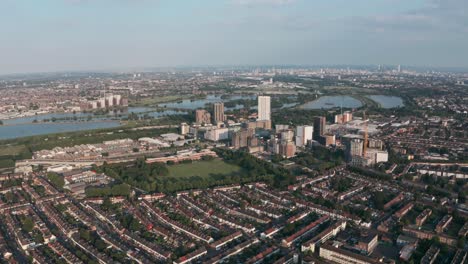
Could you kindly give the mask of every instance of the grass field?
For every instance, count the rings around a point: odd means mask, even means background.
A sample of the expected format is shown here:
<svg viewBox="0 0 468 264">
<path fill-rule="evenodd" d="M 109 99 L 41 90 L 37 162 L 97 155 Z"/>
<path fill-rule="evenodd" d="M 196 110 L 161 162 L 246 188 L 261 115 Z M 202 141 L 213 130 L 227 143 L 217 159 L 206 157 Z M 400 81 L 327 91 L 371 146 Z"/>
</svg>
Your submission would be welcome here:
<svg viewBox="0 0 468 264">
<path fill-rule="evenodd" d="M 4 146 L 0 147 L 0 156 L 7 156 L 11 155 L 12 156 L 17 155 L 26 150 L 26 146 L 24 145 L 15 145 L 13 146 Z"/>
<path fill-rule="evenodd" d="M 221 174 L 228 175 L 241 170 L 241 168 L 235 165 L 228 164 L 221 160 L 216 159 L 211 161 L 201 161 L 195 162 L 188 164 L 180 164 L 168 166 L 169 172 L 169 177 L 175 177 L 173 178 L 182 177 L 189 177 L 194 176 L 207 177 L 211 174 Z"/>
</svg>

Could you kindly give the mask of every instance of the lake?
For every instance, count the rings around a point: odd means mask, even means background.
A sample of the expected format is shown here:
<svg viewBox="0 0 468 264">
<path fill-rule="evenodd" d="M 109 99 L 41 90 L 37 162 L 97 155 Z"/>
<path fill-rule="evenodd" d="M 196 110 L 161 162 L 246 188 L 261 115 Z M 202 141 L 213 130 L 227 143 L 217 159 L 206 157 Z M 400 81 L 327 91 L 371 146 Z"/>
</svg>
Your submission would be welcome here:
<svg viewBox="0 0 468 264">
<path fill-rule="evenodd" d="M 0 126 L 0 139 L 10 139 L 47 134 L 78 131 L 100 129 L 120 127 L 120 122 L 116 121 L 98 121 L 96 122 L 88 122 L 66 123 L 59 123 L 61 122 L 54 123 L 18 124 L 12 125 Z"/>
<path fill-rule="evenodd" d="M 385 109 L 392 108 L 403 107 L 404 105 L 402 98 L 396 96 L 376 95 L 369 95 L 371 96 L 367 96 L 367 97 L 376 102 L 383 108 L 387 108 Z"/>
<path fill-rule="evenodd" d="M 131 107 L 124 110 L 120 110 L 116 112 L 110 112 L 104 115 L 95 115 L 91 113 L 85 113 L 81 112 L 73 113 L 54 113 L 37 115 L 3 120 L 4 125 L 10 125 L 27 124 L 32 123 L 36 120 L 39 122 L 46 120 L 57 119 L 54 123 L 63 122 L 73 122 L 72 118 L 76 117 L 77 119 L 86 120 L 88 116 L 92 117 L 93 121 L 100 120 L 98 121 L 110 120 L 114 120 L 122 118 L 127 117 L 129 113 L 141 114 L 146 113 L 150 116 L 155 118 L 164 116 L 168 116 L 182 114 L 187 114 L 187 112 L 181 111 L 170 110 L 156 111 L 155 109 L 147 107 Z"/>
<path fill-rule="evenodd" d="M 125 118 L 130 113 L 142 114 L 145 113 L 154 118 L 157 118 L 167 116 L 187 114 L 187 112 L 183 111 L 169 110 L 157 111 L 153 108 L 141 107 L 132 107 L 127 110 L 116 112 L 117 113 L 112 112 L 107 116 L 95 116 L 90 113 L 55 113 L 40 115 L 19 118 L 4 120 L 4 126 L 0 126 L 0 139 L 10 139 L 31 136 L 65 132 L 70 132 L 87 130 L 111 128 L 120 126 L 118 114 Z M 92 121 L 82 121 L 62 120 L 60 119 L 77 117 L 79 119 L 85 119 L 89 116 L 93 117 Z M 59 119 L 55 122 L 40 122 L 46 120 L 50 120 L 53 118 Z M 40 121 L 37 123 L 33 123 L 34 120 Z"/>
<path fill-rule="evenodd" d="M 362 105 L 361 101 L 349 96 L 323 96 L 315 100 L 304 104 L 299 108 L 306 109 L 329 109 L 337 107 L 350 108 L 358 108 L 362 106 Z"/>
<path fill-rule="evenodd" d="M 206 104 L 220 102 L 226 102 L 241 99 L 255 99 L 258 97 L 250 95 L 236 95 L 225 98 L 223 98 L 219 95 L 208 95 L 206 98 L 202 99 L 186 99 L 181 101 L 168 103 L 159 104 L 158 107 L 169 108 L 176 108 L 181 109 L 194 110 L 200 108 L 204 108 Z M 240 109 L 243 106 L 239 106 Z"/>
</svg>

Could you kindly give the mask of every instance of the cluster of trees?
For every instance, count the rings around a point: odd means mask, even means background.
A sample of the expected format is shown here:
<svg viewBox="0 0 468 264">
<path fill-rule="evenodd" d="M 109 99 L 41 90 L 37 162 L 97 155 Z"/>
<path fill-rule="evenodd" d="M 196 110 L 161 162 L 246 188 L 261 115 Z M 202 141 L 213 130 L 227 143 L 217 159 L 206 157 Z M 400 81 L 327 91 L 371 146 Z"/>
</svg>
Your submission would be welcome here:
<svg viewBox="0 0 468 264">
<path fill-rule="evenodd" d="M 47 178 L 52 185 L 56 188 L 60 190 L 62 190 L 65 183 L 64 178 L 64 177 L 59 175 L 59 174 L 53 172 L 49 172 L 48 174 L 47 172 Z"/>
<path fill-rule="evenodd" d="M 352 180 L 348 178 L 344 177 L 333 177 L 330 182 L 331 186 L 332 189 L 339 192 L 343 192 L 349 189 L 352 185 Z"/>
<path fill-rule="evenodd" d="M 29 233 L 33 231 L 34 227 L 34 223 L 31 218 L 25 217 L 21 219 L 21 227 L 23 231 Z"/>
<path fill-rule="evenodd" d="M 125 253 L 114 249 L 114 248 L 108 246 L 100 237 L 95 231 L 88 230 L 86 229 L 80 228 L 79 233 L 80 238 L 91 244 L 95 248 L 100 252 L 104 253 L 111 257 L 111 258 L 117 262 L 121 262 L 125 260 L 127 256 L 126 255 Z M 86 261 L 86 263 L 92 263 L 87 261 Z M 83 261 L 83 258 L 79 258 L 82 259 Z"/>
<path fill-rule="evenodd" d="M 272 119 L 275 120 L 275 124 L 286 124 L 295 125 L 310 124 L 311 120 L 312 120 L 317 116 L 327 116 L 327 119 L 331 120 L 332 116 L 327 113 L 329 112 L 322 110 L 308 110 L 292 108 L 293 109 L 282 109 L 281 111 L 277 111 L 272 113 Z"/>
<path fill-rule="evenodd" d="M 224 103 L 225 107 L 231 108 L 236 106 L 239 105 L 243 105 L 245 109 L 246 108 L 250 108 L 257 105 L 257 101 L 254 99 L 239 99 L 230 101 Z"/>
<path fill-rule="evenodd" d="M 277 168 L 265 161 L 260 160 L 245 152 L 222 149 L 216 149 L 217 153 L 225 162 L 239 166 L 242 170 L 226 174 L 212 174 L 207 177 L 194 176 L 188 177 L 168 177 L 169 171 L 166 164 L 158 163 L 147 164 L 143 158 L 130 163 L 116 164 L 106 164 L 96 169 L 99 171 L 119 181 L 149 192 L 155 192 L 153 191 L 168 193 L 184 190 L 203 188 L 207 188 L 220 185 L 239 184 L 257 181 L 263 181 L 272 184 L 277 187 L 285 187 L 294 182 L 295 178 L 288 170 L 281 168 Z M 88 188 L 86 191 L 87 196 L 127 195 L 127 186 L 124 193 L 120 192 L 116 195 L 115 186 L 111 188 Z M 209 161 L 213 159 L 212 157 L 203 157 L 202 161 Z M 117 185 L 121 190 L 123 186 Z"/>
<path fill-rule="evenodd" d="M 302 152 L 292 159 L 296 163 L 303 166 L 319 170 L 320 171 L 324 171 L 334 167 L 342 164 L 344 159 L 344 154 L 343 150 L 331 150 L 324 147 L 318 146 L 314 146 L 310 152 Z"/>
<path fill-rule="evenodd" d="M 18 160 L 26 159 L 31 158 L 32 154 L 30 150 L 28 148 L 24 148 L 19 151 L 19 152 L 6 155 L 0 155 L 0 168 L 5 168 L 14 167 L 15 165 L 15 161 Z M 0 144 L 0 148 L 2 148 L 2 144 Z M 3 146 L 7 148 L 9 146 Z"/>
<path fill-rule="evenodd" d="M 283 188 L 289 185 L 294 183 L 295 177 L 287 170 L 281 167 L 275 167 L 274 165 L 263 160 L 258 159 L 248 153 L 240 151 L 234 151 L 226 149 L 215 149 L 216 153 L 226 162 L 228 163 L 237 165 L 244 169 L 242 175 L 242 182 L 247 182 L 258 181 L 260 180 L 272 183 L 275 187 L 279 188 Z"/>
<path fill-rule="evenodd" d="M 157 191 L 157 179 L 162 176 L 167 176 L 169 173 L 168 169 L 166 165 L 161 163 L 155 163 L 147 164 L 143 158 L 129 163 L 109 164 L 105 164 L 99 168 L 99 171 L 104 173 L 109 176 L 120 181 L 141 189 L 147 191 Z"/>
<path fill-rule="evenodd" d="M 374 207 L 380 210 L 383 210 L 386 203 L 388 199 L 387 198 L 384 194 L 385 193 L 381 192 L 377 191 L 378 192 L 374 192 L 372 196 L 373 197 L 372 201 L 374 205 Z"/>
<path fill-rule="evenodd" d="M 385 173 L 379 172 L 373 170 L 367 169 L 360 167 L 352 166 L 348 166 L 348 169 L 352 172 L 360 174 L 368 177 L 377 179 L 379 180 L 390 181 L 392 180 L 392 176 Z"/>
<path fill-rule="evenodd" d="M 242 176 L 242 172 L 237 173 L 227 174 L 212 174 L 207 177 L 196 176 L 184 177 L 162 177 L 158 180 L 158 184 L 157 189 L 159 192 L 170 193 L 184 190 L 209 188 L 215 186 L 222 185 L 226 185 L 249 182 L 253 180 Z"/>
<path fill-rule="evenodd" d="M 22 183 L 23 182 L 22 179 L 8 179 L 10 180 L 3 181 L 2 184 L 2 188 L 9 188 L 15 186 L 20 186 Z"/>
<path fill-rule="evenodd" d="M 117 218 L 119 220 L 123 227 L 133 232 L 137 232 L 141 230 L 142 228 L 142 226 L 137 219 L 132 216 L 131 214 L 123 213 L 124 214 L 119 214 Z"/>
<path fill-rule="evenodd" d="M 131 187 L 127 184 L 123 183 L 121 184 L 117 184 L 112 186 L 100 187 L 90 187 L 85 190 L 85 193 L 87 197 L 100 197 L 107 196 L 105 197 L 114 196 L 129 196 L 131 192 Z"/>
</svg>

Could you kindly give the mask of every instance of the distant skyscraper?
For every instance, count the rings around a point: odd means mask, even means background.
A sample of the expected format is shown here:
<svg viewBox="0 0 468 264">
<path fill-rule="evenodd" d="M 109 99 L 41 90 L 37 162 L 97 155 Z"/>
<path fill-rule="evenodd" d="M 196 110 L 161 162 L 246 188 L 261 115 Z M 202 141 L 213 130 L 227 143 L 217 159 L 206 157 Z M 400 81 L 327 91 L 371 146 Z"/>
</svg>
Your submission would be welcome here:
<svg viewBox="0 0 468 264">
<path fill-rule="evenodd" d="M 258 120 L 271 120 L 271 97 L 269 96 L 259 96 L 258 99 Z"/>
<path fill-rule="evenodd" d="M 400 74 L 402 69 L 401 66 L 401 65 L 398 65 L 397 70 Z"/>
<path fill-rule="evenodd" d="M 225 121 L 224 108 L 224 103 L 220 102 L 214 104 L 214 123 L 216 124 L 220 122 L 224 122 Z"/>
<path fill-rule="evenodd" d="M 322 136 L 325 134 L 326 122 L 326 118 L 324 117 L 315 117 L 314 120 L 314 125 L 313 129 L 314 133 L 314 140 L 319 140 L 321 136 Z"/>
</svg>

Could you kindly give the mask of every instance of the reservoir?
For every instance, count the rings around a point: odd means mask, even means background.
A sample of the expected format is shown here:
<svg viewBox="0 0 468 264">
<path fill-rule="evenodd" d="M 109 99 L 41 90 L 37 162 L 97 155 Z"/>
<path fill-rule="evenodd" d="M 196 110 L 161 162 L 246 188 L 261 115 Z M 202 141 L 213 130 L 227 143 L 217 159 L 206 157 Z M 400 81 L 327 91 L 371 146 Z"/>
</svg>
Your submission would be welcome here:
<svg viewBox="0 0 468 264">
<path fill-rule="evenodd" d="M 95 116 L 91 113 L 53 113 L 3 120 L 4 126 L 0 126 L 0 140 L 48 134 L 89 130 L 112 128 L 119 127 L 121 118 L 127 117 L 129 113 L 135 113 L 141 115 L 147 114 L 151 117 L 156 118 L 167 116 L 187 114 L 188 112 L 172 110 L 168 110 L 158 111 L 152 108 L 140 107 L 134 107 L 127 110 L 114 113 L 113 111 L 106 115 Z M 54 122 L 50 122 L 53 118 L 58 119 Z M 93 119 L 89 121 L 87 120 L 88 116 Z M 49 122 L 44 122 L 42 121 L 49 120 Z M 72 120 L 76 117 L 76 121 Z"/>
<path fill-rule="evenodd" d="M 349 96 L 323 96 L 315 100 L 304 104 L 299 108 L 312 110 L 313 109 L 327 109 L 343 107 L 344 108 L 358 108 L 362 106 L 362 105 L 361 101 Z"/>
<path fill-rule="evenodd" d="M 376 95 L 370 95 L 372 96 L 367 96 L 367 97 L 376 102 L 383 108 L 390 109 L 388 108 L 392 108 L 403 107 L 404 105 L 402 98 L 396 96 Z"/>
<path fill-rule="evenodd" d="M 225 102 L 242 99 L 256 99 L 256 96 L 246 96 L 240 95 L 230 96 L 226 98 L 222 98 L 221 96 L 217 95 L 208 95 L 206 98 L 202 99 L 187 99 L 176 102 L 167 103 L 159 104 L 158 107 L 167 108 L 174 108 L 181 109 L 194 110 L 200 108 L 204 108 L 206 104 L 211 103 L 221 102 Z M 241 109 L 241 106 L 237 107 Z"/>
<path fill-rule="evenodd" d="M 96 122 L 85 122 L 67 123 L 59 122 L 55 123 L 51 122 L 47 123 L 39 123 L 21 124 L 0 126 L 0 139 L 10 139 L 47 134 L 78 131 L 98 129 L 113 128 L 121 126 L 119 121 L 98 121 Z"/>
</svg>

